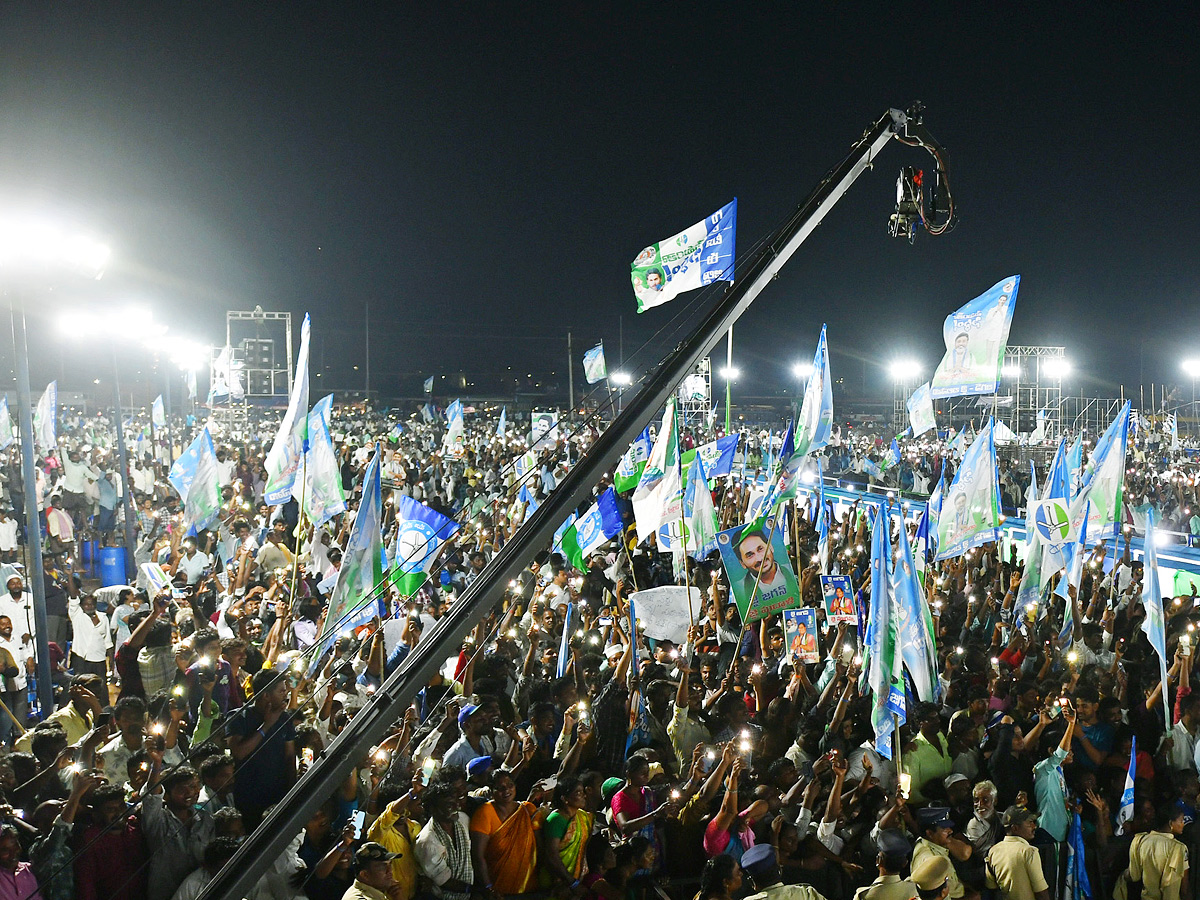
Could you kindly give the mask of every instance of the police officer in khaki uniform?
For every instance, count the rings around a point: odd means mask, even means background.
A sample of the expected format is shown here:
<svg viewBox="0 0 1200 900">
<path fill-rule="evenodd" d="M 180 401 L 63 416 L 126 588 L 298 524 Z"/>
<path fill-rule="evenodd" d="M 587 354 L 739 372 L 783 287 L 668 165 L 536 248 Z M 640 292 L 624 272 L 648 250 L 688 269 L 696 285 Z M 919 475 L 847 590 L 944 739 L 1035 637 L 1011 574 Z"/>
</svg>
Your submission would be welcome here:
<svg viewBox="0 0 1200 900">
<path fill-rule="evenodd" d="M 951 879 L 955 874 L 949 858 L 930 855 L 914 866 L 910 877 L 916 886 L 919 900 L 947 900 L 951 886 Z"/>
<path fill-rule="evenodd" d="M 869 886 L 858 889 L 853 900 L 917 900 L 918 894 L 915 884 L 910 880 L 901 879 L 900 873 L 908 866 L 912 851 L 910 843 L 900 832 L 893 830 L 881 831 L 877 840 L 878 854 L 876 859 L 879 875 Z"/>
<path fill-rule="evenodd" d="M 1022 807 L 1012 806 L 1004 814 L 1002 822 L 1006 830 L 1006 837 L 991 847 L 986 858 L 986 870 L 987 888 L 999 888 L 1003 900 L 1049 900 L 1049 889 L 1043 873 L 1039 849 L 1029 843 L 1037 828 L 1037 816 Z"/>
</svg>

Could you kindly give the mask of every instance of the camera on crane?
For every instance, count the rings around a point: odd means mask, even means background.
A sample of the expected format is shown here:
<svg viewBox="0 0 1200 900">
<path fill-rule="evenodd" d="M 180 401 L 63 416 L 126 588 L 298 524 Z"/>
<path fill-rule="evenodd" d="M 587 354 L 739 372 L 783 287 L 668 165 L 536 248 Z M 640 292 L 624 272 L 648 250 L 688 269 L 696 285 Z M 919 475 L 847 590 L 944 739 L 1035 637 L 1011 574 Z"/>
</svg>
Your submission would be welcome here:
<svg viewBox="0 0 1200 900">
<path fill-rule="evenodd" d="M 895 212 L 890 216 L 888 228 L 890 236 L 906 238 L 910 243 L 914 242 L 917 229 L 923 220 L 921 212 L 923 174 L 922 170 L 911 167 L 903 167 L 900 172 L 897 182 L 897 199 Z"/>
</svg>

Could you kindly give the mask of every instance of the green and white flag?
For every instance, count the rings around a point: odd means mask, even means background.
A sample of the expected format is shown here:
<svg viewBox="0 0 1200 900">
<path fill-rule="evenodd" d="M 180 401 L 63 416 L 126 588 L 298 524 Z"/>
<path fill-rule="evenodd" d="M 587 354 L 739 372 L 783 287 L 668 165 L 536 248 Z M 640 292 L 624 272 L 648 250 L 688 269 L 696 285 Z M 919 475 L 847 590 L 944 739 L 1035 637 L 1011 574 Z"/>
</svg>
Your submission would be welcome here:
<svg viewBox="0 0 1200 900">
<path fill-rule="evenodd" d="M 346 510 L 345 497 L 339 465 L 330 435 L 329 426 L 333 397 L 332 393 L 319 401 L 307 416 L 308 447 L 303 467 L 305 476 L 304 505 L 306 517 L 315 527 L 319 527 L 333 517 Z"/>
<path fill-rule="evenodd" d="M 263 500 L 270 506 L 280 506 L 293 497 L 299 498 L 301 487 L 299 472 L 306 448 L 309 394 L 309 375 L 308 366 L 310 331 L 310 317 L 306 314 L 302 327 L 300 344 L 292 390 L 287 410 L 266 459 L 267 479 Z"/>
<path fill-rule="evenodd" d="M 185 534 L 195 535 L 206 529 L 216 521 L 219 515 L 221 503 L 221 492 L 219 468 L 211 440 L 199 442 L 198 456 L 196 460 L 194 473 L 187 488 L 183 513 L 183 522 Z"/>
<path fill-rule="evenodd" d="M 907 409 L 914 439 L 928 431 L 936 429 L 936 418 L 929 392 L 930 386 L 928 382 L 916 388 L 907 401 Z"/>
<path fill-rule="evenodd" d="M 678 234 L 647 247 L 635 258 L 631 266 L 631 278 L 639 313 L 672 300 L 680 293 L 699 288 L 717 280 L 734 281 L 736 198 L 721 209 Z"/>
<path fill-rule="evenodd" d="M 668 399 L 657 438 L 632 499 L 639 541 L 644 541 L 665 523 L 678 520 L 682 512 L 682 482 L 677 432 L 675 420 L 675 401 L 673 397 Z"/>
<path fill-rule="evenodd" d="M 994 420 L 990 419 L 964 455 L 960 466 L 943 499 L 937 525 L 938 547 L 937 560 L 960 556 L 970 549 L 998 540 L 1001 534 L 1000 521 L 1000 497 L 994 438 Z"/>
<path fill-rule="evenodd" d="M 583 365 L 586 379 L 589 384 L 594 384 L 606 378 L 607 374 L 604 352 L 603 341 L 584 353 L 583 360 Z"/>
<path fill-rule="evenodd" d="M 51 381 L 45 390 L 33 412 L 33 428 L 35 445 L 38 449 L 46 451 L 56 447 L 57 381 Z"/>
<path fill-rule="evenodd" d="M 6 397 L 0 396 L 0 453 L 15 441 Z"/>
<path fill-rule="evenodd" d="M 631 444 L 621 459 L 614 474 L 614 487 L 619 492 L 625 492 L 636 488 L 639 482 L 652 448 L 652 443 L 647 425 L 642 432 Z"/>
<path fill-rule="evenodd" d="M 402 596 L 410 596 L 424 584 L 443 546 L 460 528 L 458 522 L 403 494 L 397 494 L 396 499 L 396 531 L 389 562 L 389 579 Z"/>
<path fill-rule="evenodd" d="M 1124 481 L 1130 408 L 1128 400 L 1117 416 L 1099 440 L 1091 457 L 1082 485 L 1071 501 L 1069 509 L 1070 524 L 1069 541 L 1085 542 L 1089 545 L 1116 536 L 1123 511 Z"/>
</svg>

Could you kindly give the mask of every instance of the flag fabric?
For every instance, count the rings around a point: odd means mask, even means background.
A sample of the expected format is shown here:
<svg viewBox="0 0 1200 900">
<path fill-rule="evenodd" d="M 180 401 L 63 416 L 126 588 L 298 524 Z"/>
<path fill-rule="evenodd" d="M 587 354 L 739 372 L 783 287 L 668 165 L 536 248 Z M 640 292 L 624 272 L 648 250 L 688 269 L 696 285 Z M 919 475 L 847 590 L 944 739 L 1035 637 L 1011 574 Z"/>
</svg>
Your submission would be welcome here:
<svg viewBox="0 0 1200 900">
<path fill-rule="evenodd" d="M 577 513 L 573 511 L 556 531 L 552 543 L 552 551 L 561 551 L 563 537 L 568 528 L 578 519 Z"/>
<path fill-rule="evenodd" d="M 267 481 L 262 500 L 270 506 L 280 506 L 293 497 L 299 498 L 302 487 L 300 468 L 306 451 L 309 404 L 309 368 L 310 318 L 307 313 L 302 325 L 300 343 L 292 389 L 287 410 L 266 459 Z"/>
<path fill-rule="evenodd" d="M 56 435 L 57 401 L 57 381 L 52 381 L 47 386 L 39 400 L 33 412 L 33 428 L 36 447 L 44 451 L 57 447 Z M 119 408 L 115 414 L 121 415 Z"/>
<path fill-rule="evenodd" d="M 663 523 L 680 518 L 682 511 L 682 483 L 675 416 L 675 402 L 673 397 L 668 399 L 657 437 L 632 498 L 639 542 L 658 531 Z"/>
<path fill-rule="evenodd" d="M 681 466 L 686 474 L 690 469 L 692 460 L 698 457 L 702 464 L 705 477 L 708 481 L 722 475 L 728 475 L 731 471 L 740 436 L 733 433 L 683 453 L 681 457 Z"/>
<path fill-rule="evenodd" d="M 197 398 L 197 382 L 195 370 L 189 369 L 186 374 L 185 379 L 188 396 L 188 399 L 193 400 Z"/>
<path fill-rule="evenodd" d="M 456 399 L 446 409 L 447 425 L 447 431 L 444 437 L 443 445 L 445 450 L 452 456 L 461 457 L 464 451 L 464 431 L 463 406 L 460 400 Z"/>
<path fill-rule="evenodd" d="M 433 389 L 434 381 L 434 376 L 430 376 L 423 382 L 423 392 L 427 394 L 431 394 Z"/>
<path fill-rule="evenodd" d="M 910 420 L 913 437 L 918 437 L 928 431 L 936 429 L 936 418 L 930 395 L 930 386 L 928 382 L 916 388 L 913 393 L 908 399 L 906 405 Z"/>
<path fill-rule="evenodd" d="M 1066 498 L 1071 500 L 1079 490 L 1082 484 L 1083 460 L 1082 434 L 1079 434 L 1067 452 L 1066 459 L 1066 468 L 1068 475 L 1067 483 L 1069 490 Z"/>
<path fill-rule="evenodd" d="M 618 492 L 625 492 L 637 487 L 651 451 L 652 445 L 648 425 L 638 437 L 632 442 L 620 461 L 614 473 L 614 486 Z"/>
<path fill-rule="evenodd" d="M 1080 815 L 1076 811 L 1072 816 L 1065 846 L 1066 850 L 1066 876 L 1064 890 L 1064 900 L 1089 900 L 1093 897 L 1085 861 L 1085 852 Z"/>
<path fill-rule="evenodd" d="M 871 716 L 876 750 L 887 759 L 893 759 L 893 737 L 898 719 L 902 724 L 906 718 L 905 702 L 902 680 L 902 657 L 891 585 L 891 542 L 888 533 L 889 525 L 886 513 L 879 508 L 872 527 L 870 615 L 866 626 L 863 676 L 874 694 Z"/>
<path fill-rule="evenodd" d="M 1115 833 L 1119 835 L 1123 834 L 1125 823 L 1131 821 L 1134 815 L 1135 783 L 1137 777 L 1136 764 L 1136 756 L 1137 750 L 1136 735 L 1133 735 L 1129 762 L 1123 790 L 1117 815 Z"/>
<path fill-rule="evenodd" d="M 397 495 L 396 500 L 396 531 L 390 555 L 390 580 L 402 596 L 411 596 L 425 581 L 444 543 L 461 529 L 459 523 L 407 496 Z"/>
<path fill-rule="evenodd" d="M 1006 278 L 946 318 L 942 329 L 947 352 L 936 369 L 930 384 L 930 399 L 941 399 L 955 396 L 993 394 L 998 390 L 1003 360 L 1020 280 L 1018 275 Z"/>
<path fill-rule="evenodd" d="M 185 535 L 194 535 L 206 529 L 216 521 L 220 513 L 221 499 L 220 475 L 213 445 L 211 439 L 201 443 L 184 500 L 183 519 L 183 526 Z"/>
<path fill-rule="evenodd" d="M 520 489 L 517 496 L 518 502 L 527 504 L 526 514 L 530 514 L 535 511 L 540 505 L 532 491 L 530 491 L 527 484 L 523 484 Z"/>
<path fill-rule="evenodd" d="M 601 342 L 594 347 L 585 352 L 583 358 L 583 366 L 586 380 L 591 385 L 607 378 L 607 374 L 603 344 Z"/>
<path fill-rule="evenodd" d="M 1030 435 L 1030 443 L 1041 443 L 1046 440 L 1047 436 L 1046 431 L 1046 410 L 1039 410 L 1037 413 L 1035 430 Z"/>
<path fill-rule="evenodd" d="M 870 456 L 863 459 L 863 466 L 866 473 L 876 480 L 881 482 L 885 477 L 884 471 Z"/>
<path fill-rule="evenodd" d="M 575 628 L 575 606 L 574 602 L 568 602 L 559 646 L 555 678 L 561 678 L 565 677 L 571 657 L 569 642 Z"/>
<path fill-rule="evenodd" d="M 923 701 L 934 702 L 939 694 L 938 667 L 932 617 L 922 589 L 913 552 L 902 519 L 899 532 L 900 553 L 892 574 L 891 590 L 897 608 L 898 630 L 902 658 L 918 698 Z M 883 528 L 888 529 L 888 518 L 883 518 Z"/>
<path fill-rule="evenodd" d="M 1010 444 L 1017 441 L 1017 436 L 1003 421 L 996 421 L 994 429 L 994 440 L 999 444 Z"/>
<path fill-rule="evenodd" d="M 503 438 L 506 438 L 506 428 L 507 424 L 506 419 L 506 405 L 502 409 L 497 425 L 496 436 Z"/>
<path fill-rule="evenodd" d="M 998 540 L 1001 534 L 1000 521 L 1000 497 L 993 429 L 994 420 L 989 419 L 987 426 L 981 431 L 963 457 L 960 467 L 944 497 L 938 521 L 938 560 L 964 555 L 967 550 Z"/>
<path fill-rule="evenodd" d="M 1079 490 L 1072 499 L 1069 510 L 1070 522 L 1069 539 L 1080 540 L 1080 534 L 1086 534 L 1086 540 L 1091 543 L 1117 537 L 1123 511 L 1125 466 L 1130 405 L 1128 400 L 1097 443 L 1089 465 L 1090 471 L 1083 476 Z"/>
<path fill-rule="evenodd" d="M 514 473 L 518 479 L 524 479 L 529 472 L 537 470 L 537 454 L 530 450 L 528 450 L 513 462 L 514 469 Z"/>
<path fill-rule="evenodd" d="M 165 427 L 166 423 L 165 409 L 162 395 L 160 394 L 152 401 L 151 418 L 152 424 L 157 428 Z"/>
<path fill-rule="evenodd" d="M 897 440 L 893 438 L 890 444 L 888 454 L 886 458 L 889 468 L 898 465 L 902 458 L 902 455 Z"/>
<path fill-rule="evenodd" d="M 640 313 L 674 299 L 678 294 L 721 280 L 733 282 L 734 276 L 736 214 L 737 203 L 736 198 L 721 209 L 680 233 L 647 247 L 636 256 L 631 265 L 631 280 Z"/>
<path fill-rule="evenodd" d="M 6 397 L 0 395 L 0 453 L 15 442 L 15 439 L 10 416 L 7 399 Z"/>
<path fill-rule="evenodd" d="M 212 455 L 215 460 L 215 447 L 206 425 L 171 467 L 168 476 L 168 480 L 176 490 L 182 501 L 186 502 L 201 456 L 206 453 Z"/>
<path fill-rule="evenodd" d="M 345 497 L 339 464 L 333 445 L 329 428 L 333 396 L 329 394 L 316 403 L 308 414 L 306 428 L 308 437 L 306 455 L 303 467 L 305 482 L 303 494 L 304 512 L 309 522 L 318 527 L 346 510 Z"/>
<path fill-rule="evenodd" d="M 419 411 L 423 421 L 427 424 L 432 423 L 435 419 L 434 413 L 429 403 L 425 403 L 420 407 Z"/>
<path fill-rule="evenodd" d="M 1176 413 L 1169 416 L 1170 433 L 1171 441 L 1170 448 L 1171 452 L 1178 452 L 1180 448 L 1180 442 L 1178 432 L 1178 423 Z"/>
<path fill-rule="evenodd" d="M 829 519 L 825 504 L 823 489 L 823 476 L 821 458 L 817 457 L 817 476 L 815 492 L 815 499 L 817 506 L 814 522 L 814 529 L 818 536 L 818 554 L 820 574 L 826 574 L 829 564 L 830 553 L 829 534 Z"/>
<path fill-rule="evenodd" d="M 373 593 L 383 578 L 381 468 L 381 451 L 377 447 L 364 476 L 360 504 L 348 538 L 321 632 L 316 641 L 317 650 L 313 658 L 314 668 L 327 648 L 341 632 L 361 625 L 370 618 L 375 607 L 370 603 Z M 398 499 L 414 501 L 400 494 Z"/>
<path fill-rule="evenodd" d="M 711 492 L 705 476 L 702 461 L 697 455 L 693 460 L 688 472 L 688 478 L 683 500 L 684 518 L 687 524 L 687 530 L 684 536 L 684 546 L 689 555 L 701 560 L 716 547 L 716 536 L 718 529 L 718 518 L 712 502 Z"/>
<path fill-rule="evenodd" d="M 563 553 L 576 569 L 587 571 L 586 558 L 607 541 L 621 534 L 623 527 L 614 489 L 610 487 L 604 491 L 593 505 L 566 528 L 562 536 L 561 545 Z"/>
<path fill-rule="evenodd" d="M 811 454 L 827 445 L 831 438 L 833 421 L 832 382 L 827 344 L 826 326 L 823 324 L 814 357 L 812 371 L 805 388 L 799 417 L 794 427 L 792 452 L 786 458 L 781 450 L 782 467 L 776 483 L 775 505 L 795 497 L 799 484 L 799 475 L 805 459 Z"/>
<path fill-rule="evenodd" d="M 1163 600 L 1157 563 L 1157 549 L 1154 516 L 1153 511 L 1148 518 L 1144 542 L 1144 566 L 1142 600 L 1146 615 L 1141 627 L 1158 656 L 1162 689 L 1162 704 L 1166 728 L 1169 733 L 1172 726 L 1168 698 L 1168 684 L 1167 671 L 1168 667 Z"/>
</svg>

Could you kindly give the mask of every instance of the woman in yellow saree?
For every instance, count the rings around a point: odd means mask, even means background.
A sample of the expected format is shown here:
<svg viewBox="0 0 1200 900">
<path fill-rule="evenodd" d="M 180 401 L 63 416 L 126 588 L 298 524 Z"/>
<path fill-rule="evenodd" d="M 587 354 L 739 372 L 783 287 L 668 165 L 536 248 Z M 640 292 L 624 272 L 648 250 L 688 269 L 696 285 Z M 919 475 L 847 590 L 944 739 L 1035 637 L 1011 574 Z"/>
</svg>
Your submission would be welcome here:
<svg viewBox="0 0 1200 900">
<path fill-rule="evenodd" d="M 511 774 L 504 770 L 494 770 L 490 780 L 492 801 L 481 806 L 471 818 L 470 827 L 473 857 L 477 885 L 491 889 L 500 894 L 522 894 L 534 890 L 537 868 L 536 805 L 515 800 L 516 790 Z"/>
<path fill-rule="evenodd" d="M 587 873 L 586 848 L 594 820 L 594 814 L 583 809 L 587 799 L 586 788 L 572 776 L 561 777 L 555 791 L 554 804 L 555 810 L 549 814 L 542 826 L 542 884 L 544 888 L 554 887 L 556 895 L 564 895 L 578 888 L 583 877 Z"/>
</svg>

